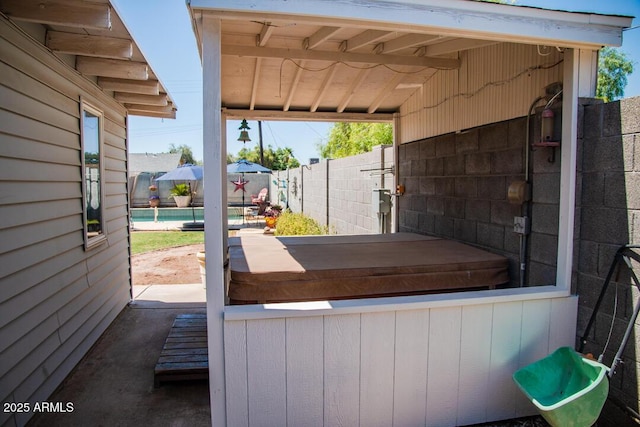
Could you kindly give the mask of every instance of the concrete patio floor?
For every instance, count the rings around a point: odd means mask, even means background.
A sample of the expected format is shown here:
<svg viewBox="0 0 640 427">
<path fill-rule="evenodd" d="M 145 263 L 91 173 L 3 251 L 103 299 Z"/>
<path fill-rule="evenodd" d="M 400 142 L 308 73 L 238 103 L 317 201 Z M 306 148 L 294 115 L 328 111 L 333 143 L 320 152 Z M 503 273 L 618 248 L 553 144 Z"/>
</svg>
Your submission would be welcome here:
<svg viewBox="0 0 640 427">
<path fill-rule="evenodd" d="M 64 413 L 38 414 L 30 421 L 29 426 L 176 426 L 210 426 L 209 386 L 207 381 L 192 381 L 164 383 L 158 388 L 154 388 L 154 368 L 175 316 L 182 313 L 205 313 L 205 291 L 201 284 L 188 285 L 158 285 L 134 287 L 134 301 L 122 311 L 85 357 L 50 398 L 49 402 L 73 402 L 73 412 Z"/>
</svg>

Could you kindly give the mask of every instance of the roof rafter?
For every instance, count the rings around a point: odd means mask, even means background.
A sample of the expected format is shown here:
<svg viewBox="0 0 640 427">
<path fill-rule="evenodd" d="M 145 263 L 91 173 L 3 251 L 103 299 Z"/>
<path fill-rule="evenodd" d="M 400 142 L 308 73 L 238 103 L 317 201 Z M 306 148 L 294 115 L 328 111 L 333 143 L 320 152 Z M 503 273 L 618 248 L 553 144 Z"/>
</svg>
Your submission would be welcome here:
<svg viewBox="0 0 640 427">
<path fill-rule="evenodd" d="M 416 57 L 392 55 L 386 55 L 366 54 L 346 52 L 337 52 L 310 50 L 302 50 L 275 48 L 261 48 L 249 46 L 229 45 L 222 45 L 222 55 L 246 57 L 257 57 L 302 60 L 313 60 L 337 62 L 345 62 L 392 65 L 403 65 L 421 67 L 430 67 L 448 69 L 454 69 L 459 68 L 461 62 L 457 59 L 449 58 L 421 57 Z"/>
<path fill-rule="evenodd" d="M 431 42 L 440 38 L 440 36 L 427 35 L 421 34 L 412 34 L 414 33 L 401 36 L 389 41 L 376 45 L 375 52 L 379 54 L 385 53 L 392 53 L 407 48 L 413 47 Z"/>
<path fill-rule="evenodd" d="M 325 77 L 317 94 L 310 108 L 310 111 L 313 112 L 317 111 L 317 109 L 321 101 L 329 87 L 338 68 L 340 64 L 334 64 L 329 70 Z"/>
<path fill-rule="evenodd" d="M 111 37 L 97 36 L 82 34 L 70 33 L 55 31 L 48 31 L 46 35 L 45 45 L 53 51 L 70 54 L 97 57 L 116 59 L 130 59 L 133 54 L 133 44 L 131 40 Z"/>
<path fill-rule="evenodd" d="M 146 63 L 121 60 L 76 56 L 76 69 L 81 73 L 87 75 L 130 79 L 137 80 L 145 80 L 149 79 L 148 66 Z"/>
<path fill-rule="evenodd" d="M 360 86 L 364 81 L 370 70 L 369 68 L 365 68 L 360 71 L 345 94 L 340 103 L 337 109 L 337 113 L 342 113 L 346 108 Z"/>
<path fill-rule="evenodd" d="M 305 64 L 304 60 L 297 64 L 297 69 L 290 88 L 289 93 L 287 97 L 283 107 L 283 111 L 288 111 L 294 96 L 302 74 Z"/>
<path fill-rule="evenodd" d="M 341 45 L 341 51 L 351 51 L 376 42 L 392 33 L 390 31 L 376 30 L 365 30 L 365 31 L 347 40 L 344 40 Z"/>
<path fill-rule="evenodd" d="M 104 4 L 81 2 L 77 1 L 75 2 L 51 0 L 45 1 L 40 0 L 2 0 L 2 7 L 3 13 L 16 20 L 79 28 L 83 28 L 111 30 L 111 12 L 109 4 Z"/>
<path fill-rule="evenodd" d="M 120 92 L 126 92 L 150 95 L 158 95 L 160 92 L 160 86 L 158 81 L 154 80 L 139 80 L 121 79 L 106 77 L 98 77 L 98 85 L 105 90 Z"/>
<path fill-rule="evenodd" d="M 327 40 L 335 34 L 342 28 L 338 27 L 330 27 L 326 26 L 328 27 L 323 27 L 310 36 L 305 38 L 303 41 L 302 46 L 303 49 L 313 49 L 319 45 Z"/>
</svg>

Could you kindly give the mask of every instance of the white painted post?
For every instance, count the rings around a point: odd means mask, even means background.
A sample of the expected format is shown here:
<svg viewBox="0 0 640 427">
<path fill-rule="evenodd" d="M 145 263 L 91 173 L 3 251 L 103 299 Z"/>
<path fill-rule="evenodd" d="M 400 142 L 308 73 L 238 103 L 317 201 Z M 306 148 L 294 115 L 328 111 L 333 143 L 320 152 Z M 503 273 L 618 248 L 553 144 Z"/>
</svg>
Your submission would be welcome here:
<svg viewBox="0 0 640 427">
<path fill-rule="evenodd" d="M 203 14 L 203 39 L 202 54 L 203 76 L 203 136 L 204 174 L 207 184 L 204 188 L 205 245 L 207 274 L 206 284 L 208 342 L 209 375 L 212 427 L 226 426 L 226 404 L 224 344 L 224 261 L 226 257 L 225 237 L 226 229 L 226 207 L 223 200 L 225 182 L 222 171 L 226 171 L 225 143 L 222 134 L 221 97 L 221 24 L 220 19 Z"/>
<path fill-rule="evenodd" d="M 559 288 L 570 290 L 572 269 L 576 184 L 577 130 L 577 108 L 579 75 L 578 74 L 578 51 L 574 49 L 566 49 L 564 53 L 564 67 L 562 125 L 561 156 L 560 195 L 559 216 L 558 253 L 556 279 L 556 284 Z"/>
</svg>

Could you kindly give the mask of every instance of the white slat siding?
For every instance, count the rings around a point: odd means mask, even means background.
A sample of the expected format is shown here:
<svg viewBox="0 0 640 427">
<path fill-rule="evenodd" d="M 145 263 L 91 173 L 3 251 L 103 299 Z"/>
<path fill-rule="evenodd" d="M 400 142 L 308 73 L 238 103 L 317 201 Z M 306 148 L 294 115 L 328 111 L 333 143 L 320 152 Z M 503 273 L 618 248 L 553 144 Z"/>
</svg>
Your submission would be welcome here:
<svg viewBox="0 0 640 427">
<path fill-rule="evenodd" d="M 443 303 L 433 308 L 368 312 L 371 306 L 363 306 L 363 313 L 347 314 L 303 315 L 297 313 L 288 318 L 233 320 L 225 321 L 225 362 L 227 390 L 227 406 L 229 425 L 248 426 L 262 425 L 329 426 L 377 425 L 414 426 L 451 426 L 475 424 L 535 414 L 534 406 L 526 401 L 511 378 L 514 371 L 563 345 L 572 345 L 575 325 L 577 297 L 535 300 L 447 306 Z"/>
<path fill-rule="evenodd" d="M 130 281 L 128 254 L 128 238 L 125 110 L 93 84 L 87 81 L 39 45 L 22 34 L 4 20 L 0 20 L 0 401 L 45 401 L 129 301 Z M 80 131 L 80 97 L 104 112 L 105 226 L 108 232 L 108 241 L 89 251 L 84 250 L 82 214 Z M 0 425 L 25 424 L 28 416 L 11 417 L 0 412 Z"/>
<path fill-rule="evenodd" d="M 497 122 L 526 115 L 531 102 L 537 97 L 544 94 L 544 87 L 554 82 L 562 81 L 562 64 L 550 69 L 527 72 L 505 84 L 498 84 L 479 90 L 488 82 L 500 83 L 511 79 L 531 66 L 553 64 L 562 58 L 562 54 L 553 48 L 548 56 L 539 56 L 536 46 L 506 43 L 495 45 L 463 52 L 461 56 L 461 67 L 457 70 L 441 70 L 437 72 L 403 104 L 400 110 L 400 142 L 404 143 Z M 478 92 L 470 97 L 456 95 Z"/>
</svg>

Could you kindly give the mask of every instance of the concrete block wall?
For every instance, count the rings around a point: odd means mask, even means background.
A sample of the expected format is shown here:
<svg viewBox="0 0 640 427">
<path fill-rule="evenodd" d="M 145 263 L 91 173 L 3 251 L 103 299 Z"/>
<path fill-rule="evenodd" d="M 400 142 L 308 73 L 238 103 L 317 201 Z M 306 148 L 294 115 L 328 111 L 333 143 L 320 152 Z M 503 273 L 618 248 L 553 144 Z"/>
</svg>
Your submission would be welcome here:
<svg viewBox="0 0 640 427">
<path fill-rule="evenodd" d="M 332 160 L 325 160 L 317 164 L 274 173 L 273 178 L 287 184 L 276 189 L 272 183 L 271 194 L 275 195 L 280 191 L 284 193 L 286 201 L 280 203 L 288 206 L 293 212 L 302 212 L 329 228 L 330 233 L 341 234 L 366 234 L 377 233 L 379 228 L 378 217 L 373 213 L 371 204 L 373 188 L 383 188 L 394 189 L 393 175 L 380 175 L 379 170 L 394 165 L 393 146 L 377 146 L 370 152 L 351 157 Z M 390 221 L 387 230 L 391 229 Z"/>
<path fill-rule="evenodd" d="M 532 218 L 528 249 L 530 262 L 527 272 L 529 285 L 541 285 L 554 283 L 557 248 L 557 229 L 560 163 L 559 156 L 553 164 L 548 161 L 551 148 L 537 149 L 531 153 L 531 173 L 532 193 L 531 212 L 526 212 L 528 207 L 510 203 L 507 199 L 507 189 L 512 182 L 524 180 L 526 118 L 520 118 L 404 144 L 399 147 L 399 184 L 405 184 L 406 192 L 399 200 L 399 230 L 446 237 L 468 243 L 509 257 L 511 286 L 519 283 L 519 267 L 520 236 L 514 232 L 514 217 L 526 215 Z M 539 114 L 530 119 L 532 141 L 539 133 Z"/>
<path fill-rule="evenodd" d="M 579 117 L 578 139 L 580 155 L 578 165 L 577 238 L 574 287 L 579 296 L 578 335 L 582 336 L 593 310 L 616 251 L 623 244 L 640 244 L 640 98 L 629 98 L 617 102 L 605 103 L 595 101 L 583 100 Z M 611 285 L 599 310 L 585 349 L 597 356 L 603 352 L 613 322 L 613 327 L 609 346 L 604 356 L 604 363 L 610 366 L 621 340 L 633 310 L 638 303 L 639 291 L 633 286 L 628 274 L 623 271 Z M 610 383 L 610 397 L 618 403 L 639 412 L 638 383 L 640 340 L 635 330 L 623 356 L 624 362 L 617 370 Z M 597 425 L 622 425 L 613 405 L 608 405 Z M 640 274 L 640 265 L 635 263 L 636 274 Z M 618 306 L 614 313 L 616 294 Z"/>
</svg>

